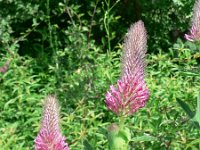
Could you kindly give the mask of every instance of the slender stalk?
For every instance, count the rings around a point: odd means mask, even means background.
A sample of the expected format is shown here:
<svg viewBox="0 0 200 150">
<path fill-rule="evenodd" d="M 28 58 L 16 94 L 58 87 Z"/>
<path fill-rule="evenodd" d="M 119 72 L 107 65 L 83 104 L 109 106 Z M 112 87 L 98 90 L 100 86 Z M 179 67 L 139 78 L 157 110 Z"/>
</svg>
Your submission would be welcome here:
<svg viewBox="0 0 200 150">
<path fill-rule="evenodd" d="M 119 123 L 120 129 L 123 129 L 124 128 L 125 118 L 123 115 L 119 117 Z"/>
<path fill-rule="evenodd" d="M 108 55 L 110 53 L 111 49 L 111 42 L 110 27 L 110 21 L 109 20 L 110 12 L 117 4 L 120 0 L 118 0 L 114 3 L 112 7 L 110 7 L 110 0 L 106 0 L 108 1 L 105 1 L 107 9 L 106 11 L 104 10 L 105 11 L 104 16 L 104 27 L 106 32 L 108 45 Z"/>
<path fill-rule="evenodd" d="M 106 11 L 104 15 L 104 25 L 106 32 L 107 36 L 108 48 L 108 52 L 112 51 L 111 50 L 111 45 L 110 40 L 111 42 L 110 37 L 110 32 L 108 31 L 110 31 L 108 18 L 109 14 L 109 11 Z"/>
<path fill-rule="evenodd" d="M 50 46 L 53 50 L 53 44 L 52 33 L 52 29 L 50 19 L 50 7 L 49 0 L 47 0 L 47 7 L 46 5 L 47 9 L 47 14 L 48 20 L 48 24 L 49 36 Z"/>
<path fill-rule="evenodd" d="M 57 53 L 58 51 L 57 36 L 55 34 L 53 35 L 55 27 L 51 25 L 50 8 L 50 4 L 49 2 L 51 1 L 47 0 L 46 7 L 47 11 L 47 15 L 48 21 L 47 19 L 48 25 L 49 35 L 49 39 L 50 49 L 52 50 L 53 54 L 53 62 L 55 65 L 55 77 L 57 82 L 58 82 L 57 86 L 59 86 L 60 82 L 59 64 L 59 62 L 58 57 L 59 57 Z"/>
<path fill-rule="evenodd" d="M 99 0 L 96 0 L 96 3 L 94 8 L 93 13 L 91 17 L 91 21 L 89 22 L 91 22 L 89 28 L 88 37 L 88 41 L 90 39 L 91 33 L 92 30 L 94 17 L 97 9 L 97 6 L 99 2 Z"/>
</svg>

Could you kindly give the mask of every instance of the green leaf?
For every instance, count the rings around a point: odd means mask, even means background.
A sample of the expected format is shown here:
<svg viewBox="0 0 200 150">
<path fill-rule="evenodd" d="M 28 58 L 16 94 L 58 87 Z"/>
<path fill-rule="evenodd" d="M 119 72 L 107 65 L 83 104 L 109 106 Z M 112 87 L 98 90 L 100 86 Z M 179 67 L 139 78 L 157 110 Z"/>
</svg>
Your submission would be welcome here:
<svg viewBox="0 0 200 150">
<path fill-rule="evenodd" d="M 159 140 L 157 138 L 152 136 L 146 135 L 143 136 L 135 137 L 130 140 L 134 142 L 147 141 L 154 141 Z"/>
<path fill-rule="evenodd" d="M 128 150 L 130 138 L 131 138 L 130 131 L 128 128 L 120 129 L 116 124 L 112 124 L 109 128 L 108 131 L 108 135 L 109 149 L 112 150 Z"/>
<path fill-rule="evenodd" d="M 197 104 L 196 113 L 193 119 L 194 121 L 198 122 L 199 126 L 200 124 L 200 92 L 199 92 L 197 100 Z"/>
<path fill-rule="evenodd" d="M 193 118 L 195 114 L 193 113 L 195 112 L 192 112 L 188 105 L 183 101 L 179 99 L 177 99 L 177 101 L 179 104 L 190 118 Z"/>
<path fill-rule="evenodd" d="M 193 140 L 191 143 L 187 144 L 187 145 L 184 150 L 189 150 L 190 149 L 195 150 L 199 150 L 199 147 L 200 139 L 195 139 L 197 140 Z"/>
<path fill-rule="evenodd" d="M 90 143 L 86 140 L 83 141 L 84 149 L 85 150 L 94 150 Z"/>
<path fill-rule="evenodd" d="M 200 79 L 199 76 L 199 74 L 193 71 L 183 71 L 179 74 L 186 76 L 190 76 L 195 77 Z"/>
</svg>

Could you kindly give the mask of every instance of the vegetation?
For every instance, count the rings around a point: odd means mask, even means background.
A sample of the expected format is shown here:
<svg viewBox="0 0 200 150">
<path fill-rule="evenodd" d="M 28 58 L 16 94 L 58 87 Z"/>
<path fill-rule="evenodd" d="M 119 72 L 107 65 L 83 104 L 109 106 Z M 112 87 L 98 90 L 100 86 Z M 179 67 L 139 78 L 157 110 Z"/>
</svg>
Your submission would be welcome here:
<svg viewBox="0 0 200 150">
<path fill-rule="evenodd" d="M 9 0 L 0 2 L 0 66 L 4 66 L 4 71 L 0 70 L 0 149 L 5 150 L 13 149 L 28 150 L 34 148 L 34 140 L 39 130 L 43 99 L 49 94 L 56 94 L 62 107 L 61 114 L 62 133 L 67 137 L 67 142 L 71 150 L 79 150 L 89 143 L 95 149 L 106 149 L 108 145 L 105 131 L 110 124 L 118 121 L 116 116 L 106 108 L 104 100 L 106 92 L 111 84 L 115 84 L 120 75 L 120 61 L 124 36 L 130 25 L 140 19 L 143 20 L 148 32 L 148 48 L 146 76 L 147 84 L 150 90 L 150 97 L 145 107 L 127 119 L 127 124 L 133 136 L 130 144 L 132 149 L 195 149 L 199 149 L 200 143 L 200 131 L 197 125 L 190 120 L 177 101 L 181 100 L 188 104 L 191 110 L 195 111 L 197 99 L 200 87 L 200 51 L 194 44 L 185 40 L 183 36 L 189 27 L 194 1 L 180 0 L 159 0 L 155 1 L 133 0 L 101 0 L 92 1 L 86 0 L 57 0 L 51 1 L 27 0 Z M 153 139 L 137 139 L 137 137 L 147 135 Z"/>
</svg>

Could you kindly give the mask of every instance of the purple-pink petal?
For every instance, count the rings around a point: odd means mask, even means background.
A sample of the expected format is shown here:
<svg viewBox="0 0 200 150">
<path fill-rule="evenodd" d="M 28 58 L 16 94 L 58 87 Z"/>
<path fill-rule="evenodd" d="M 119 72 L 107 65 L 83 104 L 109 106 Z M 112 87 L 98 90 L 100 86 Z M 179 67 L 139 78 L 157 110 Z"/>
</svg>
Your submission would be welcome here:
<svg viewBox="0 0 200 150">
<path fill-rule="evenodd" d="M 115 113 L 119 115 L 129 115 L 135 112 L 139 109 L 143 107 L 144 107 L 146 102 L 149 97 L 149 92 L 146 86 L 145 82 L 142 82 L 144 84 L 140 84 L 140 82 L 132 80 L 134 78 L 129 77 L 125 77 L 125 79 L 130 79 L 128 80 L 120 80 L 118 81 L 118 85 L 115 89 L 113 86 L 109 89 L 111 90 L 107 92 L 105 102 L 108 108 L 109 109 Z M 124 89 L 126 90 L 119 90 L 120 88 Z M 120 86 L 122 85 L 122 82 L 124 86 Z M 116 96 L 117 95 L 119 96 Z"/>
<path fill-rule="evenodd" d="M 193 41 L 191 42 L 196 41 L 200 40 L 200 33 L 199 29 L 195 26 L 193 25 L 190 30 L 190 33 L 189 34 L 185 34 L 185 38 L 189 41 Z"/>
<path fill-rule="evenodd" d="M 41 129 L 38 135 L 35 140 L 35 150 L 69 150 L 67 143 L 65 143 L 65 137 L 61 137 L 63 136 L 58 132 L 53 132 L 49 133 L 47 130 L 43 129 Z"/>
</svg>

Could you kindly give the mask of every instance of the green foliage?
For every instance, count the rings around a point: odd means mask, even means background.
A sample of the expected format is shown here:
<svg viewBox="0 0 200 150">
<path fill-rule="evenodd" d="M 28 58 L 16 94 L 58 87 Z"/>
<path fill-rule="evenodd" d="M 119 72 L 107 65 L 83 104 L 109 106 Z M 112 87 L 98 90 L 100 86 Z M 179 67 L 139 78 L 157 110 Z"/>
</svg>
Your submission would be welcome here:
<svg viewBox="0 0 200 150">
<path fill-rule="evenodd" d="M 195 124 L 196 125 L 198 126 L 196 127 L 200 129 L 200 92 L 198 95 L 197 101 L 197 105 L 195 113 L 191 111 L 191 109 L 189 107 L 184 101 L 178 100 L 177 101 L 186 113 Z"/>
<path fill-rule="evenodd" d="M 154 52 L 158 51 L 160 48 L 166 50 L 171 46 L 171 44 L 175 42 L 178 37 L 183 39 L 185 33 L 189 27 L 189 23 L 192 15 L 192 8 L 195 1 L 193 0 L 189 1 L 185 0 L 164 0 L 166 1 L 158 0 L 153 0 L 155 1 L 150 1 L 147 3 L 144 2 L 146 1 L 142 1 L 143 5 L 141 5 L 143 12 L 142 11 L 143 20 L 144 20 L 147 27 L 148 33 L 150 35 L 149 44 L 151 48 Z"/>
<path fill-rule="evenodd" d="M 168 33 L 174 28 L 180 28 L 181 32 L 188 27 L 186 23 L 192 15 L 188 13 L 192 5 L 192 1 L 181 0 L 167 1 L 163 5 L 163 1 L 125 1 L 121 0 L 116 2 L 111 0 L 99 1 L 78 0 L 74 1 L 69 0 L 41 1 L 10 0 L 6 1 L 0 1 L 1 10 L 0 11 L 0 67 L 10 59 L 10 63 L 8 71 L 4 74 L 0 73 L 0 149 L 6 150 L 13 149 L 28 150 L 33 148 L 35 138 L 39 130 L 43 98 L 48 94 L 53 93 L 57 94 L 59 100 L 62 106 L 62 115 L 61 113 L 63 133 L 67 138 L 71 150 L 79 150 L 87 147 L 91 149 L 105 149 L 108 145 L 105 131 L 111 122 L 117 122 L 117 117 L 106 109 L 104 102 L 106 92 L 109 88 L 109 84 L 115 84 L 120 74 L 120 60 L 122 45 L 122 39 L 129 25 L 136 20 L 142 18 L 145 22 L 149 35 L 149 52 L 157 51 L 157 54 L 149 54 L 146 80 L 151 92 L 151 96 L 145 108 L 134 114 L 134 116 L 127 119 L 128 128 L 133 136 L 130 144 L 131 148 L 140 149 L 178 149 L 189 148 L 198 146 L 200 133 L 195 127 L 190 124 L 187 117 L 176 101 L 181 100 L 188 104 L 193 111 L 196 107 L 196 96 L 200 89 L 198 69 L 199 65 L 196 48 L 193 44 L 179 40 L 173 46 L 171 45 L 169 49 L 165 46 L 172 44 L 169 38 Z M 138 3 L 142 9 L 142 14 L 137 16 L 132 13 L 133 7 L 136 8 Z M 170 16 L 176 14 L 173 23 Z M 123 8 L 127 8 L 125 12 Z"/>
</svg>

